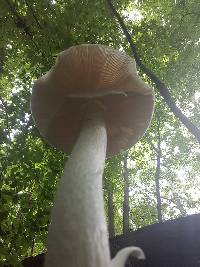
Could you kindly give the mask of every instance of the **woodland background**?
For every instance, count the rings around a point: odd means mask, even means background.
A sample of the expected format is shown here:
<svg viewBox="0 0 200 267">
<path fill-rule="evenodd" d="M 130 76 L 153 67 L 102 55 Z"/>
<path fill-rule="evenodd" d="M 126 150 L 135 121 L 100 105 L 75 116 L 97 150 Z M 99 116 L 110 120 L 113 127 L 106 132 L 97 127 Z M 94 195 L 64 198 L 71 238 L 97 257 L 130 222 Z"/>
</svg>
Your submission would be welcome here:
<svg viewBox="0 0 200 267">
<path fill-rule="evenodd" d="M 107 2 L 111 1 L 97 0 L 1 0 L 0 5 L 0 190 L 0 264 L 16 264 L 23 258 L 43 252 L 45 248 L 50 213 L 57 182 L 62 173 L 67 156 L 46 144 L 42 139 L 31 117 L 30 98 L 33 81 L 45 73 L 54 64 L 57 53 L 73 45 L 85 43 L 101 43 L 124 51 L 132 56 L 129 44 Z M 110 236 L 128 232 L 150 224 L 199 212 L 200 208 L 200 150 L 198 142 L 170 110 L 152 81 L 138 68 L 141 76 L 156 90 L 156 104 L 151 126 L 140 141 L 130 150 L 107 160 L 104 175 L 104 186 L 105 206 Z M 147 0 L 117 0 L 112 3 L 125 22 L 142 62 L 164 82 L 177 106 L 196 126 L 200 128 L 200 6 L 200 0 Z"/>
</svg>

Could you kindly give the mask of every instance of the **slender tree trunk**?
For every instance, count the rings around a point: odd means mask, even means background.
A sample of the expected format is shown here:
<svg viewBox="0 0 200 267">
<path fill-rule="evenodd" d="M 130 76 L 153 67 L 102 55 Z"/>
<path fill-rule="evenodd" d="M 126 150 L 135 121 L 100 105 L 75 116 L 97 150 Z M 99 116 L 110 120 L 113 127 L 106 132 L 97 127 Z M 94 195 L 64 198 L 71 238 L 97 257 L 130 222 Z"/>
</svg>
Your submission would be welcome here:
<svg viewBox="0 0 200 267">
<path fill-rule="evenodd" d="M 158 222 L 162 222 L 163 221 L 162 214 L 162 204 L 161 199 L 160 186 L 160 182 L 161 164 L 161 146 L 160 129 L 160 121 L 159 116 L 157 116 L 158 120 L 157 129 L 158 140 L 156 152 L 157 152 L 157 163 L 155 177 L 156 192 L 157 204 L 157 208 Z"/>
<path fill-rule="evenodd" d="M 31 252 L 30 256 L 31 255 L 32 257 L 34 253 L 35 241 L 35 234 L 34 237 L 32 239 Z"/>
<path fill-rule="evenodd" d="M 161 201 L 160 186 L 160 169 L 161 171 L 160 165 L 160 161 L 161 157 L 160 154 L 157 154 L 157 165 L 155 177 L 156 189 L 157 206 L 158 221 L 161 222 L 163 221 L 162 216 L 162 205 Z"/>
<path fill-rule="evenodd" d="M 106 267 L 110 266 L 110 259 L 107 230 L 104 211 L 104 205 L 102 189 L 102 177 L 104 166 L 106 151 L 107 136 L 104 122 L 100 115 L 94 114 L 94 116 L 88 119 L 85 124 L 74 148 L 72 154 L 65 167 L 64 174 L 60 181 L 52 213 L 52 221 L 49 229 L 47 255 L 45 263 L 45 267 Z"/>
<path fill-rule="evenodd" d="M 112 183 L 109 187 L 108 194 L 108 226 L 109 236 L 110 238 L 115 236 L 115 232 L 114 215 L 114 211 L 113 194 L 113 188 Z"/>
<path fill-rule="evenodd" d="M 174 100 L 171 96 L 169 88 L 165 85 L 165 83 L 160 80 L 155 73 L 145 66 L 142 62 L 138 54 L 136 47 L 130 34 L 123 20 L 120 15 L 115 8 L 111 0 L 107 0 L 107 2 L 112 12 L 116 18 L 120 26 L 130 45 L 131 50 L 134 56 L 136 63 L 140 68 L 151 80 L 156 86 L 160 94 L 163 98 L 165 102 L 176 117 L 183 123 L 190 133 L 194 135 L 196 139 L 199 143 L 200 145 L 200 129 L 185 116 L 176 104 Z"/>
<path fill-rule="evenodd" d="M 123 160 L 124 166 L 124 195 L 123 212 L 123 233 L 126 234 L 129 232 L 129 209 L 130 211 L 129 202 L 129 176 L 127 164 L 128 153 L 126 153 Z"/>
</svg>

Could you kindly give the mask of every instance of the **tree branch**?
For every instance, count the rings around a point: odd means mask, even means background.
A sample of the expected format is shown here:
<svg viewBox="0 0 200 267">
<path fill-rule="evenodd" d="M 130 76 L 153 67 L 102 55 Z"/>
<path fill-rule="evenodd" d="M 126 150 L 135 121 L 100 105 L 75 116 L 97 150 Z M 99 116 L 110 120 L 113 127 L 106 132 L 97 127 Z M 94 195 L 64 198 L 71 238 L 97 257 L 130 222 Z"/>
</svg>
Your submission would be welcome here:
<svg viewBox="0 0 200 267">
<path fill-rule="evenodd" d="M 39 29 L 42 29 L 42 27 L 39 21 L 36 16 L 34 11 L 31 5 L 30 6 L 27 0 L 25 0 L 26 5 L 29 9 L 35 21 L 38 26 Z"/>
<path fill-rule="evenodd" d="M 11 137 L 11 131 L 9 123 L 8 107 L 6 102 L 4 101 L 3 97 L 0 96 L 0 106 L 1 104 L 3 108 L 5 113 L 5 119 L 6 123 L 7 131 L 6 131 L 8 136 L 9 142 L 10 143 L 12 142 Z"/>
<path fill-rule="evenodd" d="M 107 2 L 112 12 L 116 18 L 119 24 L 123 31 L 123 32 L 127 39 L 130 45 L 131 50 L 134 56 L 135 60 L 137 64 L 140 68 L 151 80 L 156 86 L 156 87 L 166 103 L 175 116 L 183 123 L 190 133 L 194 135 L 197 141 L 200 143 L 200 131 L 197 126 L 192 123 L 182 112 L 178 107 L 177 107 L 175 102 L 171 96 L 168 88 L 153 72 L 143 64 L 137 52 L 137 50 L 129 32 L 123 20 L 113 5 L 111 0 L 107 0 Z"/>
<path fill-rule="evenodd" d="M 5 1 L 9 8 L 13 17 L 14 22 L 17 28 L 22 31 L 25 35 L 29 37 L 35 46 L 38 51 L 39 49 L 39 48 L 35 41 L 34 42 L 33 33 L 31 31 L 30 27 L 27 25 L 25 19 L 20 16 L 17 12 L 15 8 L 9 1 L 10 0 L 5 0 Z"/>
</svg>

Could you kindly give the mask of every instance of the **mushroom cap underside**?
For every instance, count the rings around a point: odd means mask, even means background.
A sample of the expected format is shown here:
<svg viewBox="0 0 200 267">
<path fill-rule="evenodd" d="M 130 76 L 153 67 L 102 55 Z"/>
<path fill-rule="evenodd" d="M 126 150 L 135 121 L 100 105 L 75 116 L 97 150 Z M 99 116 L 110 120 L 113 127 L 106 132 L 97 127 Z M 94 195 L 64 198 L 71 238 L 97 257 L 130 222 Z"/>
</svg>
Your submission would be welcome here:
<svg viewBox="0 0 200 267">
<path fill-rule="evenodd" d="M 83 122 L 85 110 L 89 103 L 97 103 L 102 107 L 102 114 L 105 120 L 108 138 L 107 151 L 107 155 L 113 155 L 134 145 L 144 133 L 148 126 L 153 112 L 154 100 L 154 96 L 153 91 L 137 74 L 135 63 L 134 59 L 121 52 L 106 46 L 100 45 L 87 44 L 72 47 L 60 53 L 55 65 L 43 76 L 34 83 L 31 101 L 32 114 L 41 134 L 46 140 L 50 144 L 63 151 L 70 153 L 80 132 Z"/>
<path fill-rule="evenodd" d="M 127 95 L 110 95 L 94 98 L 89 100 L 85 98 L 75 98 L 71 97 L 61 98 L 57 96 L 49 95 L 47 90 L 34 90 L 32 98 L 32 111 L 36 125 L 37 125 L 41 134 L 48 143 L 65 152 L 70 153 L 80 133 L 84 118 L 85 108 L 91 103 L 97 103 L 103 107 L 102 112 L 106 126 L 108 139 L 107 148 L 107 156 L 111 156 L 129 148 L 135 144 L 142 136 L 148 127 L 152 115 L 154 102 L 153 95 L 143 95 L 132 92 Z M 59 105 L 55 105 L 55 103 L 59 103 Z"/>
<path fill-rule="evenodd" d="M 73 46 L 64 51 L 59 53 L 55 64 L 46 74 L 39 79 L 43 82 L 50 88 L 55 88 L 58 93 L 65 95 L 76 97 L 90 97 L 101 96 L 109 94 L 117 94 L 132 91 L 146 95 L 147 94 L 152 94 L 152 90 L 137 74 L 136 65 L 135 60 L 126 54 L 107 46 L 94 44 L 82 44 L 84 45 Z"/>
</svg>

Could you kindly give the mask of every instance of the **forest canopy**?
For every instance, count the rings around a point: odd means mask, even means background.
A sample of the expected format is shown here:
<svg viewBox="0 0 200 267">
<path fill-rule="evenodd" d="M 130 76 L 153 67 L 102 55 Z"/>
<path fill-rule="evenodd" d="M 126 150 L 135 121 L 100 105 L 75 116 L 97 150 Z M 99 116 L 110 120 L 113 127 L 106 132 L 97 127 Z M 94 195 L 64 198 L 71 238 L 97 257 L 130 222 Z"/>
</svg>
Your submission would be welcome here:
<svg viewBox="0 0 200 267">
<path fill-rule="evenodd" d="M 45 251 L 50 212 L 57 183 L 63 171 L 63 166 L 69 155 L 64 154 L 45 143 L 38 131 L 31 116 L 30 99 L 33 82 L 48 71 L 54 63 L 58 53 L 71 46 L 85 43 L 104 44 L 125 52 L 131 56 L 134 56 L 128 40 L 109 5 L 111 1 L 95 0 L 39 0 L 35 1 L 25 0 L 1 0 L 0 5 L 0 188 L 0 264 L 12 264 L 16 266 L 19 261 L 29 256 L 38 254 Z M 144 226 L 198 212 L 200 208 L 200 150 L 198 141 L 171 110 L 155 84 L 139 65 L 138 73 L 155 91 L 155 110 L 150 127 L 141 140 L 132 148 L 106 161 L 103 184 L 108 227 L 110 236 L 128 232 Z M 196 0 L 145 1 L 141 0 L 117 0 L 112 3 L 125 24 L 135 46 L 140 60 L 149 69 L 165 84 L 173 101 L 190 122 L 200 130 L 200 2 Z"/>
</svg>

